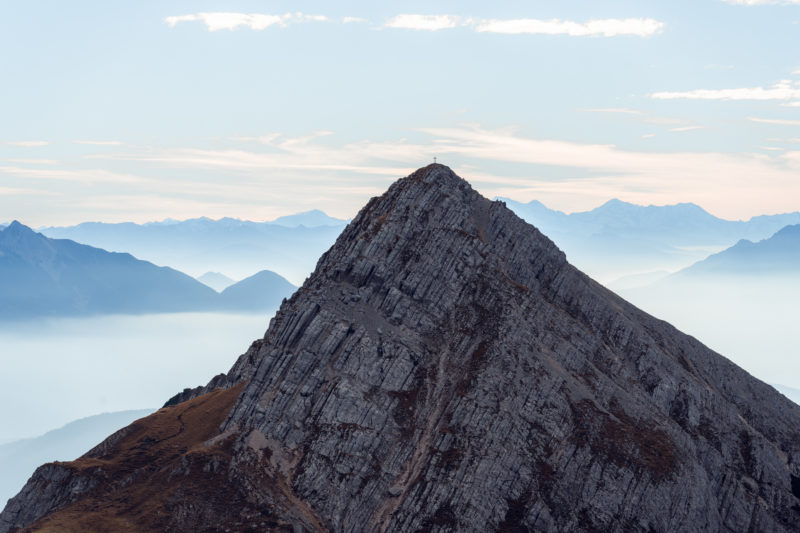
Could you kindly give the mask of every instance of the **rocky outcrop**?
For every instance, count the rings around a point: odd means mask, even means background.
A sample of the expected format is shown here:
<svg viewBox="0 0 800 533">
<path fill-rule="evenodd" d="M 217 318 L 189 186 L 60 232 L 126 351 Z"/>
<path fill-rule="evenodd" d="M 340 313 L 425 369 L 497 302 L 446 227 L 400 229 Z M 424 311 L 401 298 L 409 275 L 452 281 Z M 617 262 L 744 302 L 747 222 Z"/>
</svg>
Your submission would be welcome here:
<svg viewBox="0 0 800 533">
<path fill-rule="evenodd" d="M 483 198 L 445 166 L 431 165 L 395 183 L 382 197 L 372 199 L 319 262 L 315 272 L 274 317 L 262 342 L 239 358 L 222 388 L 168 407 L 154 415 L 182 420 L 181 410 L 224 395 L 232 400 L 174 447 L 155 449 L 143 458 L 133 452 L 145 437 L 124 436 L 108 446 L 102 457 L 130 474 L 72 463 L 58 464 L 70 474 L 49 475 L 53 465 L 42 467 L 0 517 L 0 532 L 29 526 L 76 527 L 76 517 L 98 508 L 104 520 L 126 521 L 142 530 L 205 531 L 219 527 L 329 531 L 796 531 L 800 522 L 800 408 L 694 339 L 640 311 L 576 270 L 550 241 L 499 203 Z M 133 502 L 125 490 L 153 495 Z M 133 468 L 133 457 L 141 458 L 140 470 L 159 473 L 147 476 Z M 138 513 L 144 503 L 159 523 Z M 180 495 L 182 504 L 159 495 Z M 180 436 L 192 426 L 182 421 Z"/>
</svg>

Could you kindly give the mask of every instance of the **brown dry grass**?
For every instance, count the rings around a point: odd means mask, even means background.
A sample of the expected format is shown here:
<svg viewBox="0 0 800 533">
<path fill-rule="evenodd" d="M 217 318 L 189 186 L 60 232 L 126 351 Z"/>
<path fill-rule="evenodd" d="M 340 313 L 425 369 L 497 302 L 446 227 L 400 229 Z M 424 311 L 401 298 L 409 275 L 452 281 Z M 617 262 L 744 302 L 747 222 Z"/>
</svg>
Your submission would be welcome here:
<svg viewBox="0 0 800 533">
<path fill-rule="evenodd" d="M 178 508 L 193 500 L 206 503 L 208 508 L 199 512 L 214 511 L 214 507 L 241 499 L 224 481 L 226 468 L 212 468 L 228 464 L 230 439 L 208 446 L 203 443 L 218 434 L 220 425 L 232 407 L 242 388 L 241 384 L 231 389 L 215 391 L 189 401 L 166 408 L 133 423 L 126 435 L 101 456 L 85 457 L 63 465 L 73 470 L 75 475 L 91 477 L 100 480 L 97 487 L 72 504 L 38 521 L 26 530 L 55 533 L 96 532 L 163 531 L 174 526 L 171 509 Z"/>
</svg>

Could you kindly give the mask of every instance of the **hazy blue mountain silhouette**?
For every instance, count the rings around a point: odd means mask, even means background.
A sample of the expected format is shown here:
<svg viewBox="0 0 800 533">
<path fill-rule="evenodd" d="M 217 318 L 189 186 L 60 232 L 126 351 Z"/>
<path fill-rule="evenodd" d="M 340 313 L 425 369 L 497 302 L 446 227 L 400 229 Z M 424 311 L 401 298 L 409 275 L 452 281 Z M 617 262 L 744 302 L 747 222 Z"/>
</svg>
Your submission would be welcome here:
<svg viewBox="0 0 800 533">
<path fill-rule="evenodd" d="M 340 227 L 346 224 L 347 220 L 338 219 L 330 216 L 318 209 L 280 217 L 270 223 L 290 227 L 295 227 L 304 226 L 308 228 L 324 226 L 336 226 Z"/>
<path fill-rule="evenodd" d="M 187 273 L 199 275 L 209 271 L 218 272 L 234 279 L 242 279 L 264 269 L 277 272 L 296 284 L 300 284 L 313 269 L 319 256 L 330 247 L 345 225 L 346 221 L 340 221 L 339 225 L 306 226 L 309 220 L 322 218 L 312 213 L 308 218 L 304 213 L 288 222 L 252 222 L 229 218 L 218 219 L 199 218 L 182 221 L 171 220 L 150 224 L 86 222 L 76 226 L 43 228 L 41 233 L 54 238 L 66 238 L 108 250 L 129 252 L 140 258 L 160 264 L 166 264 Z M 299 225 L 289 227 L 283 223 Z M 335 220 L 325 215 L 327 221 Z"/>
<path fill-rule="evenodd" d="M 212 289 L 187 275 L 168 267 L 160 267 L 146 261 L 139 260 L 127 253 L 110 252 L 64 239 L 50 239 L 15 221 L 0 233 L 0 317 L 11 318 L 56 315 L 82 315 L 89 314 L 167 312 L 231 309 L 247 299 L 243 295 L 237 300 L 227 299 Z M 268 299 L 273 292 L 267 291 L 267 295 L 252 292 L 249 299 L 260 302 Z M 280 303 L 281 297 L 271 301 L 274 307 Z M 254 286 L 253 290 L 268 290 L 263 286 Z M 284 279 L 279 290 L 285 290 L 287 284 Z"/>
<path fill-rule="evenodd" d="M 37 467 L 45 462 L 74 460 L 88 451 L 112 433 L 136 420 L 152 413 L 155 409 L 146 409 L 106 413 L 77 420 L 38 437 L 20 440 L 0 445 L 0 506 L 4 506 L 7 500 L 19 491 Z"/>
<path fill-rule="evenodd" d="M 280 275 L 267 270 L 263 270 L 245 279 L 226 288 L 220 295 L 224 307 L 234 310 L 250 310 L 255 311 L 275 309 L 282 299 L 290 296 L 297 289 Z"/>
<path fill-rule="evenodd" d="M 614 290 L 639 307 L 697 337 L 714 349 L 727 354 L 756 373 L 774 382 L 791 379 L 775 372 L 778 367 L 790 376 L 795 376 L 800 368 L 795 362 L 800 345 L 796 332 L 797 303 L 800 298 L 800 225 L 791 225 L 777 231 L 773 236 L 756 242 L 742 240 L 730 247 L 690 266 L 654 282 L 636 287 L 615 286 Z M 796 402 L 800 400 L 796 393 L 779 389 Z"/>
<path fill-rule="evenodd" d="M 733 246 L 723 251 L 713 255 L 675 274 L 675 277 L 733 275 L 743 276 L 768 274 L 775 275 L 793 275 L 800 276 L 800 224 L 785 226 L 769 238 L 756 242 L 748 240 L 741 240 Z"/>
<path fill-rule="evenodd" d="M 207 272 L 202 275 L 197 277 L 196 279 L 218 292 L 222 292 L 226 288 L 234 284 L 235 281 L 221 273 L 217 272 Z"/>
<path fill-rule="evenodd" d="M 568 214 L 548 208 L 539 201 L 522 203 L 507 199 L 502 199 L 517 215 L 536 226 L 565 251 L 572 262 L 584 270 L 604 281 L 628 275 L 663 269 L 678 270 L 732 245 L 741 239 L 759 240 L 768 237 L 784 226 L 800 223 L 800 212 L 777 215 L 756 216 L 746 221 L 732 221 L 715 217 L 696 204 L 686 203 L 663 206 L 641 206 L 613 199 L 592 210 Z"/>
</svg>

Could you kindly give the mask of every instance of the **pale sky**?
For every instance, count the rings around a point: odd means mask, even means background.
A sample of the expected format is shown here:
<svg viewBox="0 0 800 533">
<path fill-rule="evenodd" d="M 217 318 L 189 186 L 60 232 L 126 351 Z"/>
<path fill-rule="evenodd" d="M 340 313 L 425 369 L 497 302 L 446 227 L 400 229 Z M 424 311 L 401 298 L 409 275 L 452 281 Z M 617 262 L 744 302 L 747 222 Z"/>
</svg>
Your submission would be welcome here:
<svg viewBox="0 0 800 533">
<path fill-rule="evenodd" d="M 487 196 L 539 201 L 567 212 L 594 208 L 612 197 L 641 204 L 697 203 L 718 216 L 733 218 L 800 210 L 800 0 L 525 1 L 327 2 L 141 0 L 136 2 L 17 0 L 0 4 L 0 222 L 15 219 L 32 226 L 72 224 L 88 220 L 112 221 L 225 216 L 261 220 L 315 208 L 346 219 L 395 180 L 438 157 Z"/>
</svg>

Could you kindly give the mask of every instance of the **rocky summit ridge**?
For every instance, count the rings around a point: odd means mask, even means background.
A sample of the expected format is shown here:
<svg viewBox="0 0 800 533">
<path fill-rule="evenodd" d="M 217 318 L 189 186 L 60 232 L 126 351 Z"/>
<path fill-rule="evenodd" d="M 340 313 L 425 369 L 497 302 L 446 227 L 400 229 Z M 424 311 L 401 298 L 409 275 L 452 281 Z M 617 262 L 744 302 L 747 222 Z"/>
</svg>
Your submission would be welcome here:
<svg viewBox="0 0 800 533">
<path fill-rule="evenodd" d="M 639 310 L 575 269 L 549 239 L 514 215 L 503 203 L 486 200 L 444 165 L 430 165 L 393 184 L 385 194 L 370 201 L 323 256 L 307 282 L 278 310 L 263 339 L 256 341 L 227 374 L 216 377 L 208 386 L 185 391 L 160 411 L 125 428 L 75 462 L 43 465 L 0 515 L 0 533 L 21 529 L 148 531 L 532 531 L 587 532 L 797 531 L 800 523 L 800 407 L 694 339 Z"/>
</svg>

